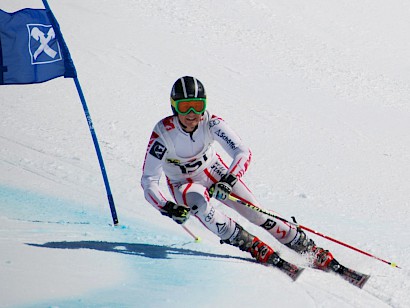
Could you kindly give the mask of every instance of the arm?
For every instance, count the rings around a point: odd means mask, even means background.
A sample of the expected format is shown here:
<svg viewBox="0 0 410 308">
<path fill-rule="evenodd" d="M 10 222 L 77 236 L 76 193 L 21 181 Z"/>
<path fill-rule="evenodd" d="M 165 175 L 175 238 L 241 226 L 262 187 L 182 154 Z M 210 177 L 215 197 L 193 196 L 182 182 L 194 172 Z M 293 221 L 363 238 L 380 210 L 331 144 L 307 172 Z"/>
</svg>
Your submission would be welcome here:
<svg viewBox="0 0 410 308">
<path fill-rule="evenodd" d="M 212 196 L 219 200 L 226 200 L 231 192 L 238 179 L 242 177 L 246 171 L 250 163 L 252 155 L 250 149 L 244 145 L 238 135 L 221 119 L 213 116 L 210 122 L 210 130 L 214 140 L 217 140 L 221 144 L 224 149 L 233 159 L 228 169 L 227 174 L 223 175 L 219 182 L 217 183 L 211 188 L 212 192 Z"/>
<path fill-rule="evenodd" d="M 147 149 L 144 162 L 143 169 L 143 174 L 141 180 L 141 185 L 144 191 L 144 195 L 147 201 L 156 208 L 159 209 L 165 205 L 167 201 L 161 191 L 159 186 L 159 182 L 163 172 L 162 165 L 162 159 L 164 154 L 166 150 L 164 143 L 154 129 L 152 133 Z"/>
<path fill-rule="evenodd" d="M 157 133 L 153 131 L 147 150 L 143 167 L 143 174 L 141 180 L 141 184 L 144 191 L 144 195 L 147 201 L 161 212 L 162 215 L 170 217 L 179 224 L 183 224 L 190 216 L 190 208 L 183 204 L 176 204 L 172 201 L 168 201 L 163 195 L 159 186 L 159 182 L 163 171 L 162 166 L 162 160 L 166 150 L 165 144 L 161 139 Z"/>
<path fill-rule="evenodd" d="M 243 176 L 247 169 L 251 161 L 252 154 L 250 149 L 242 143 L 242 141 L 240 138 L 222 119 L 212 115 L 210 122 L 210 130 L 213 137 L 233 159 L 228 169 L 228 173 L 232 174 L 239 179 Z"/>
</svg>

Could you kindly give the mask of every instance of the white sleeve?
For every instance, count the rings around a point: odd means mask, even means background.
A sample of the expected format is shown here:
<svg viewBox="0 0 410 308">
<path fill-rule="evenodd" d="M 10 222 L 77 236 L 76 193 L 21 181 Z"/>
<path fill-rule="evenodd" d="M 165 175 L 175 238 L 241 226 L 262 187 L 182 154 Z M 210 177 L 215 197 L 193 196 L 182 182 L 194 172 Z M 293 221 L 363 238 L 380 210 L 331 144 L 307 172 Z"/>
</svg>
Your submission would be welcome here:
<svg viewBox="0 0 410 308">
<path fill-rule="evenodd" d="M 239 178 L 243 176 L 247 169 L 251 161 L 252 154 L 250 149 L 242 143 L 242 141 L 238 135 L 228 126 L 224 120 L 220 118 L 213 115 L 210 121 L 210 130 L 214 140 L 216 140 L 230 156 L 231 156 L 233 160 L 228 169 L 229 172 L 235 175 Z"/>
<path fill-rule="evenodd" d="M 141 180 L 141 185 L 144 191 L 144 195 L 147 201 L 157 209 L 162 208 L 165 204 L 167 200 L 164 196 L 159 186 L 159 182 L 163 172 L 162 165 L 162 161 L 166 148 L 163 141 L 159 136 L 160 135 L 153 130 L 147 149 L 144 162 L 143 168 L 143 172 Z"/>
</svg>

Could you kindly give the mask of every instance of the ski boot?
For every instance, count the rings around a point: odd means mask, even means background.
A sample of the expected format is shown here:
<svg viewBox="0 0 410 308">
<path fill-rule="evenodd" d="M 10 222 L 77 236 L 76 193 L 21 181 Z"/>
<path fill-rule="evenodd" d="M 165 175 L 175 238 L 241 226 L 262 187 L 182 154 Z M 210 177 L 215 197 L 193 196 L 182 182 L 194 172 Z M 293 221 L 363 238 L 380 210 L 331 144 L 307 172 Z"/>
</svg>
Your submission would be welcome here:
<svg viewBox="0 0 410 308">
<path fill-rule="evenodd" d="M 271 266 L 277 268 L 286 274 L 294 280 L 295 280 L 299 277 L 303 270 L 303 268 L 297 266 L 279 257 L 279 256 L 272 248 L 262 241 L 257 237 L 249 233 L 240 226 L 241 225 L 236 224 L 235 230 L 233 234 L 229 239 L 225 240 L 221 240 L 221 243 L 227 243 L 234 246 L 239 248 L 240 250 L 250 252 L 251 255 L 260 263 L 267 266 Z"/>
<path fill-rule="evenodd" d="M 329 251 L 315 245 L 314 241 L 306 236 L 305 232 L 299 229 L 298 228 L 298 232 L 294 240 L 289 243 L 284 245 L 301 254 L 310 256 L 308 257 L 313 267 L 318 269 L 325 270 L 325 271 L 329 270 L 329 266 L 333 260 L 337 262 Z"/>
<path fill-rule="evenodd" d="M 237 223 L 235 230 L 233 234 L 229 239 L 225 240 L 221 240 L 221 243 L 226 243 L 234 246 L 239 248 L 240 250 L 249 252 L 258 262 L 263 263 L 269 263 L 275 265 L 281 260 L 271 247 L 266 244 L 257 237 L 249 233 L 245 230 Z"/>
</svg>

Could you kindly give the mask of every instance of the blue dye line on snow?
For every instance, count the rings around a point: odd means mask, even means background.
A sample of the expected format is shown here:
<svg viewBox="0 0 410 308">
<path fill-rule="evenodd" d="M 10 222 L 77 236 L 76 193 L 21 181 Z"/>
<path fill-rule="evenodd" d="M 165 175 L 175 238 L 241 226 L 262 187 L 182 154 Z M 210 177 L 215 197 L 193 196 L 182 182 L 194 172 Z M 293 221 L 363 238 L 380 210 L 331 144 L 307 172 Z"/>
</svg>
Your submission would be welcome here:
<svg viewBox="0 0 410 308">
<path fill-rule="evenodd" d="M 33 222 L 54 223 L 87 223 L 87 216 L 91 214 L 88 208 L 83 205 L 74 202 L 51 196 L 8 186 L 0 185 L 0 203 L 1 215 L 12 219 L 29 221 Z"/>
</svg>

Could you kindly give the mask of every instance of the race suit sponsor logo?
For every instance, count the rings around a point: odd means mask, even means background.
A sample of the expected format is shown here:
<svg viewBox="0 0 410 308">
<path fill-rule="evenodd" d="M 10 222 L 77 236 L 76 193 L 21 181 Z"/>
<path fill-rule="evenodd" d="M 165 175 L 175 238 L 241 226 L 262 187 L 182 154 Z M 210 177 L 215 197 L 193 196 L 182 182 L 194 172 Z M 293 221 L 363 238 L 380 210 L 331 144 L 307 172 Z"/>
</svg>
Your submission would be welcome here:
<svg viewBox="0 0 410 308">
<path fill-rule="evenodd" d="M 226 232 L 227 231 L 227 227 L 226 223 L 216 223 L 217 229 L 218 230 L 218 234 L 222 234 Z"/>
<path fill-rule="evenodd" d="M 236 145 L 225 133 L 221 131 L 221 129 L 218 130 L 214 133 L 227 143 L 229 147 L 230 147 L 234 150 L 236 149 Z"/>
<path fill-rule="evenodd" d="M 271 230 L 276 224 L 276 222 L 270 219 L 267 219 L 266 222 L 265 222 L 260 226 L 267 230 Z"/>
<path fill-rule="evenodd" d="M 222 166 L 222 165 L 217 162 L 214 162 L 216 163 L 212 165 L 210 169 L 216 174 L 222 177 L 226 172 L 226 168 Z"/>
<path fill-rule="evenodd" d="M 206 217 L 205 216 L 205 221 L 208 222 L 209 222 L 213 219 L 215 212 L 215 210 L 213 206 L 210 211 Z"/>
<path fill-rule="evenodd" d="M 173 122 L 173 117 L 171 116 L 169 117 L 168 117 L 162 120 L 162 122 L 166 130 L 169 131 L 175 128 L 175 124 Z"/>
<path fill-rule="evenodd" d="M 286 235 L 286 231 L 284 230 L 280 230 L 279 225 L 276 231 L 277 234 L 282 234 L 282 238 L 281 236 L 282 240 Z"/>
<path fill-rule="evenodd" d="M 177 164 L 175 165 L 180 164 L 180 160 L 179 159 L 175 159 L 169 158 L 166 160 L 168 163 Z"/>
<path fill-rule="evenodd" d="M 209 127 L 211 128 L 219 124 L 220 122 L 220 120 L 218 119 L 213 119 L 215 120 L 211 120 L 209 123 Z"/>
<path fill-rule="evenodd" d="M 157 141 L 155 141 L 155 142 L 151 148 L 149 152 L 151 155 L 159 159 L 159 160 L 163 160 L 162 159 L 167 149 L 166 148 L 166 147 L 159 142 Z"/>
</svg>

